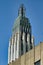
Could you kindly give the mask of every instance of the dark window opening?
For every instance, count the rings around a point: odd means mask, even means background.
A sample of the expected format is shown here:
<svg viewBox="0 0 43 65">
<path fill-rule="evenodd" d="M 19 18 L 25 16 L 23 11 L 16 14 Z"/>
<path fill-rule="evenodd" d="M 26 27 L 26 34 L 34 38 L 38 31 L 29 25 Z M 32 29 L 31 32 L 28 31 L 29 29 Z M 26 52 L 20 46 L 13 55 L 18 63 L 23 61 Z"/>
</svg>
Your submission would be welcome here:
<svg viewBox="0 0 43 65">
<path fill-rule="evenodd" d="M 23 55 L 23 43 L 21 43 L 21 55 Z"/>
<path fill-rule="evenodd" d="M 26 52 L 28 52 L 28 48 L 27 41 L 27 31 L 25 35 L 26 47 Z"/>
<path fill-rule="evenodd" d="M 26 52 L 28 52 L 28 46 L 26 42 Z"/>
<path fill-rule="evenodd" d="M 21 55 L 23 55 L 23 43 L 22 36 L 22 32 L 21 34 Z"/>
<path fill-rule="evenodd" d="M 34 65 L 41 65 L 40 62 L 40 60 L 36 62 L 35 61 Z"/>
</svg>

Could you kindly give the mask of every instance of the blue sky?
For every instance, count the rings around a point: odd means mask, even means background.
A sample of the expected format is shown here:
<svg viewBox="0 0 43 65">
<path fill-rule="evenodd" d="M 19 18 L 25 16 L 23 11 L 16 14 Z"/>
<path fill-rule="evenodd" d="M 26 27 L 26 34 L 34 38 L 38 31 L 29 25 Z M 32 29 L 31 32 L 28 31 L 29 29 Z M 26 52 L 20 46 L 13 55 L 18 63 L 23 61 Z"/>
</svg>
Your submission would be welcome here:
<svg viewBox="0 0 43 65">
<path fill-rule="evenodd" d="M 33 33 L 35 40 L 35 41 L 36 46 L 41 40 L 43 43 L 43 0 L 0 0 L 0 65 L 7 65 L 8 60 L 7 62 L 8 58 L 8 49 L 9 39 L 12 33 L 12 27 L 15 20 L 18 15 L 18 8 L 21 6 L 19 5 L 23 3 L 26 9 L 26 15 L 30 20 L 30 21 L 32 28 L 32 35 Z"/>
</svg>

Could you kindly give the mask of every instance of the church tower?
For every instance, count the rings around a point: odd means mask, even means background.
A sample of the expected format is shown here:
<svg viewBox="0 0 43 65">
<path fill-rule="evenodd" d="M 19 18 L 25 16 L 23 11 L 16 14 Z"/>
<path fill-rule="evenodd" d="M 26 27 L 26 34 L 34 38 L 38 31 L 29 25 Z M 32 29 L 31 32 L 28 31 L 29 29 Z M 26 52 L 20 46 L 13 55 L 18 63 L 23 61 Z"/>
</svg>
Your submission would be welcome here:
<svg viewBox="0 0 43 65">
<path fill-rule="evenodd" d="M 8 64 L 13 61 L 14 61 L 20 57 L 20 56 L 24 54 L 30 50 L 34 47 L 34 37 L 33 39 L 32 35 L 31 31 L 32 33 L 31 26 L 29 19 L 25 16 L 25 8 L 23 4 L 22 4 L 19 9 L 18 12 L 18 16 L 14 23 L 12 31 L 12 36 L 9 41 L 8 54 Z"/>
</svg>

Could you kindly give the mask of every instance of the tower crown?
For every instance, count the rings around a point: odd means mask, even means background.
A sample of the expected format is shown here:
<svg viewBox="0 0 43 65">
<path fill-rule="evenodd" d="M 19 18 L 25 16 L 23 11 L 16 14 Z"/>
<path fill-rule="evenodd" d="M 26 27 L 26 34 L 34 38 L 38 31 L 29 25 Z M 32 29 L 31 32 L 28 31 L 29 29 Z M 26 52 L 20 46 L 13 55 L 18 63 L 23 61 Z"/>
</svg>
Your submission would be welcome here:
<svg viewBox="0 0 43 65">
<path fill-rule="evenodd" d="M 19 15 L 24 17 L 25 15 L 25 8 L 23 4 L 22 3 L 19 9 L 18 14 Z"/>
<path fill-rule="evenodd" d="M 16 59 L 19 58 L 21 55 L 25 54 L 27 52 L 31 49 L 33 48 L 34 45 L 33 44 L 34 43 L 34 40 L 33 37 L 31 37 L 31 25 L 28 18 L 25 16 L 25 8 L 23 4 L 20 7 L 18 12 L 18 16 L 17 19 L 15 21 L 13 26 L 13 29 L 12 29 L 12 36 L 9 42 L 9 47 L 8 47 L 8 64 L 9 64 L 9 62 L 15 61 Z M 32 39 L 31 39 L 32 38 Z"/>
</svg>

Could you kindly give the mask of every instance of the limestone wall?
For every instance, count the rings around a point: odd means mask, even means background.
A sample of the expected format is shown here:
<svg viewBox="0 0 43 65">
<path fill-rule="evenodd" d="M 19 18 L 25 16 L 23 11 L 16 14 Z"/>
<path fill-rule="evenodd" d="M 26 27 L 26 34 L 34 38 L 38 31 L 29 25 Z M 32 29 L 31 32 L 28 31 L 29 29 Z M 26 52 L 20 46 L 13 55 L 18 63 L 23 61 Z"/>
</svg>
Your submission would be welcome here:
<svg viewBox="0 0 43 65">
<path fill-rule="evenodd" d="M 8 65 L 35 65 L 33 64 L 39 60 L 40 60 L 41 64 L 42 65 L 43 65 L 43 43 L 40 43 L 40 44 L 25 54 L 23 55 L 18 59 L 14 62 L 14 61 Z"/>
</svg>

